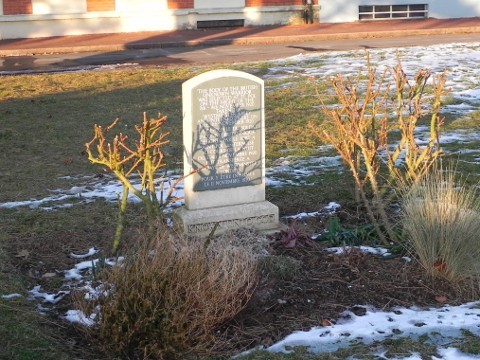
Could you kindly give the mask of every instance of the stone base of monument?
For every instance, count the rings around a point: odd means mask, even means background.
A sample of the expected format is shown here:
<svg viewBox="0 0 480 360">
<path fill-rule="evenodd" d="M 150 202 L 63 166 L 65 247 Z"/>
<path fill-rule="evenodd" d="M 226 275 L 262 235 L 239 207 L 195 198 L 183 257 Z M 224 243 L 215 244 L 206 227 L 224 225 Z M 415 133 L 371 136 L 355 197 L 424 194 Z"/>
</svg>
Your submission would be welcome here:
<svg viewBox="0 0 480 360">
<path fill-rule="evenodd" d="M 281 231 L 284 227 L 279 221 L 279 214 L 278 207 L 267 201 L 237 205 L 208 208 L 193 210 L 189 210 L 183 207 L 175 211 L 173 221 L 176 230 L 190 236 L 197 236 L 201 237 L 208 236 L 216 225 L 215 234 L 220 234 L 229 230 L 243 228 L 255 229 L 263 233 L 273 233 Z"/>
</svg>

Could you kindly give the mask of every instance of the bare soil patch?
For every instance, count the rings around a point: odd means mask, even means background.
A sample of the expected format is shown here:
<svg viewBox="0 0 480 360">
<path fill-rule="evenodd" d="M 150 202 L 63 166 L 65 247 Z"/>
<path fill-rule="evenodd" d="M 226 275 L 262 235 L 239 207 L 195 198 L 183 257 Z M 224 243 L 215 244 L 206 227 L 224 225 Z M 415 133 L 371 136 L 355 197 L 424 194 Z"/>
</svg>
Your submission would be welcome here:
<svg viewBox="0 0 480 360">
<path fill-rule="evenodd" d="M 227 325 L 225 335 L 239 349 L 251 348 L 258 345 L 269 346 L 295 331 L 306 330 L 316 326 L 331 326 L 347 309 L 358 315 L 365 314 L 365 308 L 358 305 L 368 305 L 385 311 L 397 307 L 438 307 L 447 302 L 452 305 L 463 303 L 475 299 L 475 295 L 469 286 L 455 286 L 445 280 L 428 278 L 419 264 L 413 261 L 409 262 L 399 256 L 388 258 L 364 253 L 356 248 L 339 255 L 326 251 L 325 246 L 310 241 L 299 247 L 289 248 L 277 240 L 274 244 L 272 252 L 276 256 L 289 257 L 298 260 L 299 267 L 286 279 L 277 278 L 273 272 L 263 280 L 250 304 L 232 323 Z"/>
</svg>

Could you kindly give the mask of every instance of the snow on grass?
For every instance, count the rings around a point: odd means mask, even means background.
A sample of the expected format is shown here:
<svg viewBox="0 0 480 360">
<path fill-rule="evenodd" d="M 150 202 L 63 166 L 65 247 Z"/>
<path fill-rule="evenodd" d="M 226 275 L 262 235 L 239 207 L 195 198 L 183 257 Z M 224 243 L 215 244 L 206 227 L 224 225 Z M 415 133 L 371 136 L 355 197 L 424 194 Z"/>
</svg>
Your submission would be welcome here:
<svg viewBox="0 0 480 360">
<path fill-rule="evenodd" d="M 15 298 L 22 297 L 22 295 L 18 293 L 11 293 L 13 294 L 8 294 L 0 296 L 3 298 L 1 299 L 7 300 L 11 300 Z"/>
<path fill-rule="evenodd" d="M 95 325 L 95 319 L 97 315 L 93 313 L 89 316 L 88 316 L 83 312 L 80 310 L 68 310 L 65 316 L 65 320 L 69 321 L 70 322 L 79 324 L 87 327 L 91 327 Z"/>
<path fill-rule="evenodd" d="M 94 272 L 94 268 L 102 266 L 115 266 L 123 263 L 124 257 L 103 259 L 99 258 L 79 262 L 72 268 L 64 271 L 65 275 L 65 280 L 61 287 L 57 292 L 49 293 L 41 290 L 41 285 L 34 286 L 29 292 L 29 300 L 40 300 L 37 307 L 40 314 L 46 314 L 70 293 L 72 288 L 83 291 L 85 300 L 89 300 L 96 299 L 101 296 L 107 296 L 108 292 L 102 283 L 98 283 L 97 285 L 93 286 Z M 63 318 L 68 321 L 90 327 L 94 325 L 98 310 L 97 308 L 91 315 L 87 316 L 80 310 L 68 310 Z M 79 255 L 70 253 L 70 257 L 81 259 L 97 254 L 99 252 L 95 248 L 91 248 L 84 254 Z M 22 296 L 19 294 L 11 294 L 7 295 L 2 295 L 2 298 L 7 300 Z"/>
<path fill-rule="evenodd" d="M 324 171 L 340 171 L 341 167 L 342 161 L 340 156 L 323 156 L 320 149 L 319 155 L 313 156 L 294 156 L 292 155 L 280 158 L 275 161 L 272 167 L 266 169 L 266 175 L 267 179 L 266 184 L 268 186 L 279 186 L 288 185 L 301 186 L 310 185 L 304 181 L 304 178 L 318 174 Z M 283 175 L 287 175 L 293 179 L 286 179 Z"/>
<path fill-rule="evenodd" d="M 56 304 L 63 299 L 66 295 L 70 293 L 70 291 L 60 291 L 54 294 L 50 294 L 45 292 L 40 291 L 42 286 L 38 285 L 28 292 L 35 298 L 40 298 L 45 303 Z"/>
<path fill-rule="evenodd" d="M 369 49 L 370 60 L 379 70 L 396 65 L 399 57 L 407 75 L 413 76 L 422 64 L 436 73 L 448 69 L 448 86 L 451 90 L 451 104 L 443 105 L 443 112 L 461 116 L 477 109 L 480 105 L 480 43 L 468 43 L 464 44 L 453 44 L 385 49 Z M 264 79 L 277 82 L 283 87 L 289 83 L 296 84 L 292 79 L 310 77 L 325 78 L 338 73 L 356 76 L 359 70 L 366 68 L 366 53 L 362 50 L 354 50 L 298 55 L 284 59 L 269 62 L 269 67 Z M 0 208 L 11 208 L 25 206 L 47 210 L 53 210 L 91 202 L 101 199 L 112 202 L 117 201 L 122 189 L 121 183 L 114 179 L 108 178 L 100 180 L 92 176 L 78 179 L 79 184 L 68 189 L 53 190 L 51 195 L 44 198 L 20 201 L 0 203 Z M 306 157 L 287 156 L 276 160 L 272 167 L 266 170 L 266 186 L 280 186 L 287 185 L 302 186 L 311 185 L 305 178 L 326 170 L 341 171 L 341 160 L 339 156 L 320 156 Z M 444 133 L 441 137 L 441 143 L 480 141 L 480 133 L 459 131 L 454 133 Z M 173 180 L 180 176 L 170 173 L 162 180 L 163 194 L 167 193 Z M 418 131 L 419 144 L 428 142 L 428 137 L 425 131 Z M 173 197 L 183 198 L 183 189 L 181 183 L 174 191 Z M 173 207 L 183 205 L 181 200 L 170 205 Z M 130 194 L 129 201 L 139 201 Z"/>
<path fill-rule="evenodd" d="M 436 73 L 447 70 L 447 87 L 451 89 L 451 95 L 454 104 L 443 106 L 443 113 L 449 113 L 462 115 L 477 109 L 480 102 L 480 43 L 451 44 L 384 49 L 369 49 L 370 62 L 381 72 L 387 67 L 391 68 L 397 65 L 397 59 L 400 59 L 404 70 L 408 76 L 412 76 L 419 70 L 420 64 Z M 296 77 L 325 78 L 341 73 L 345 76 L 356 76 L 360 70 L 366 70 L 366 52 L 362 50 L 353 50 L 310 54 L 302 54 L 272 62 L 264 78 L 268 80 L 290 80 Z"/>
<path fill-rule="evenodd" d="M 82 183 L 67 189 L 59 189 L 51 190 L 52 195 L 41 199 L 35 199 L 20 201 L 0 203 L 0 208 L 12 208 L 26 206 L 32 208 L 37 208 L 45 210 L 54 210 L 72 206 L 74 203 L 79 204 L 86 204 L 101 199 L 111 202 L 117 202 L 122 191 L 123 187 L 120 181 L 109 177 L 99 180 L 95 177 L 91 176 L 87 176 L 78 179 L 70 178 L 68 179 Z M 166 197 L 173 183 L 180 176 L 173 173 L 160 177 L 157 181 L 157 195 L 160 200 Z M 173 191 L 172 196 L 175 198 L 183 198 L 183 184 L 179 184 Z M 133 178 L 131 183 L 136 187 L 140 186 L 140 178 Z M 135 196 L 130 194 L 128 200 L 135 203 L 141 201 Z M 177 201 L 168 205 L 172 207 L 181 205 L 181 201 Z"/>
<path fill-rule="evenodd" d="M 92 286 L 92 282 L 88 281 L 87 281 L 85 285 L 79 289 L 85 292 L 84 299 L 88 301 L 89 300 L 94 300 L 98 299 L 103 296 L 104 297 L 108 296 L 110 292 L 106 290 L 104 284 L 101 283 L 96 286 Z"/>
<path fill-rule="evenodd" d="M 468 104 L 461 102 L 463 103 L 457 104 L 450 104 L 444 105 L 442 106 L 444 114 L 445 113 L 449 113 L 453 115 L 463 115 L 466 113 L 477 110 L 478 108 L 479 107 L 472 105 Z"/>
<path fill-rule="evenodd" d="M 82 184 L 68 189 L 57 189 L 51 191 L 53 195 L 40 199 L 0 203 L 0 208 L 30 207 L 45 210 L 56 210 L 71 206 L 75 204 L 85 204 L 101 199 L 110 202 L 117 202 L 123 188 L 121 182 L 115 179 L 99 180 L 94 177 L 86 176 L 80 179 L 69 178 L 68 180 L 82 182 Z M 301 186 L 309 185 L 303 178 L 320 173 L 322 171 L 340 171 L 341 159 L 339 156 L 322 156 L 304 157 L 288 156 L 283 158 L 278 159 L 272 167 L 266 169 L 266 186 L 282 186 L 286 185 Z M 162 178 L 162 183 L 156 187 L 163 186 L 163 191 L 156 191 L 159 199 L 169 193 L 171 184 L 180 176 L 173 174 Z M 184 203 L 183 199 L 184 195 L 183 182 L 180 182 L 173 192 L 171 197 L 181 199 L 167 205 L 167 210 L 180 206 Z M 139 202 L 138 198 L 131 194 L 128 199 L 131 202 Z M 291 179 L 285 178 L 284 175 L 289 175 Z M 139 182 L 132 182 L 136 186 Z"/>
<path fill-rule="evenodd" d="M 65 278 L 69 280 L 81 280 L 83 277 L 83 273 L 88 270 L 91 270 L 96 267 L 105 265 L 112 266 L 116 265 L 118 263 L 123 261 L 125 257 L 119 257 L 116 259 L 111 258 L 105 259 L 98 259 L 88 260 L 78 263 L 71 269 L 65 271 Z"/>
<path fill-rule="evenodd" d="M 397 308 L 391 311 L 382 311 L 366 306 L 359 306 L 366 309 L 365 315 L 359 316 L 348 310 L 344 312 L 334 325 L 330 326 L 316 327 L 308 331 L 298 331 L 288 336 L 284 339 L 268 348 L 270 352 L 291 352 L 290 347 L 303 346 L 308 348 L 310 352 L 316 353 L 323 352 L 332 352 L 356 343 L 370 344 L 376 341 L 402 337 L 410 337 L 415 339 L 424 334 L 438 333 L 442 335 L 438 343 L 446 343 L 453 338 L 462 336 L 462 329 L 471 331 L 473 334 L 480 335 L 480 302 L 473 302 L 457 306 L 445 306 L 441 308 L 420 309 L 416 308 Z M 450 359 L 451 353 L 457 354 L 454 350 L 444 350 L 444 354 L 448 354 Z"/>
<path fill-rule="evenodd" d="M 0 203 L 0 208 L 11 208 L 24 206 L 46 210 L 55 210 L 79 204 L 84 204 L 101 199 L 111 202 L 117 202 L 122 190 L 122 184 L 117 180 L 100 181 L 93 177 L 83 177 L 81 186 L 74 186 L 69 189 L 57 189 L 52 191 L 53 195 L 40 199 Z M 289 155 L 275 160 L 272 166 L 266 169 L 266 186 L 279 187 L 287 185 L 294 186 L 308 186 L 313 184 L 305 179 L 320 174 L 326 171 L 342 171 L 342 161 L 340 156 L 331 156 L 325 155 L 325 151 L 332 148 L 320 147 L 317 155 L 311 156 L 299 156 Z M 480 132 L 458 130 L 454 132 L 441 133 L 440 140 L 441 145 L 457 143 L 466 144 L 480 141 Z M 168 210 L 182 205 L 184 193 L 183 182 L 180 182 L 173 192 L 173 197 L 181 199 L 167 205 Z M 419 126 L 416 132 L 416 140 L 419 145 L 426 145 L 429 141 L 428 127 Z M 180 176 L 175 174 L 162 178 L 163 196 L 169 192 L 171 184 Z M 138 198 L 130 194 L 129 202 L 139 202 Z M 158 191 L 159 200 L 162 195 L 162 191 Z M 398 161 L 403 161 L 402 154 Z M 467 153 L 459 149 L 459 153 Z"/>
<path fill-rule="evenodd" d="M 461 328 L 480 336 L 480 302 L 461 305 L 427 309 L 409 308 L 398 308 L 391 311 L 383 311 L 366 306 L 366 315 L 359 316 L 350 311 L 345 311 L 333 326 L 313 328 L 309 331 L 295 332 L 267 349 L 273 352 L 289 352 L 288 348 L 294 346 L 305 346 L 314 352 L 332 351 L 356 343 L 370 343 L 396 337 L 417 337 L 423 334 L 436 332 L 441 334 L 442 346 L 450 339 L 461 335 Z M 371 61 L 379 69 L 396 66 L 398 54 L 408 75 L 414 75 L 422 63 L 435 73 L 448 68 L 448 85 L 451 89 L 452 103 L 443 106 L 443 112 L 455 115 L 466 115 L 480 106 L 480 43 L 472 44 L 455 44 L 395 49 L 374 49 L 369 51 Z M 341 72 L 345 75 L 356 75 L 360 69 L 366 69 L 365 51 L 346 51 L 304 55 L 300 55 L 271 63 L 265 79 L 287 80 L 297 77 L 327 77 Z M 70 188 L 53 190 L 49 197 L 14 202 L 0 203 L 0 207 L 7 208 L 22 206 L 52 210 L 95 201 L 99 199 L 115 202 L 122 190 L 122 184 L 113 178 L 100 179 L 90 176 L 79 179 L 70 179 L 78 184 Z M 266 184 L 270 186 L 295 185 L 308 185 L 305 178 L 326 170 L 340 171 L 341 160 L 339 156 L 325 156 L 321 153 L 313 157 L 286 156 L 276 160 L 272 167 L 266 170 Z M 103 285 L 94 286 L 87 279 L 95 266 L 100 266 L 100 259 L 80 261 L 71 269 L 65 271 L 65 287 L 82 283 L 86 300 L 106 294 Z M 61 301 L 70 291 L 62 289 L 53 295 L 42 291 L 38 284 L 29 292 L 32 298 L 40 299 L 42 303 L 54 305 Z M 441 143 L 480 141 L 480 132 L 458 132 L 442 134 Z M 94 326 L 96 313 L 87 316 L 81 310 L 67 310 L 65 320 L 87 326 Z M 439 348 L 440 359 L 465 359 L 480 358 L 463 354 L 457 349 L 448 346 Z M 297 219 L 312 216 L 318 216 L 324 212 L 337 211 L 338 203 L 331 203 L 318 212 L 297 214 L 289 217 Z M 361 246 L 359 250 L 378 256 L 389 254 L 386 249 Z M 163 186 L 164 193 L 169 192 L 171 182 L 179 176 L 171 173 L 157 186 Z M 99 251 L 92 247 L 82 254 L 71 253 L 70 257 L 81 260 L 94 255 Z M 419 141 L 429 141 L 421 127 L 417 132 Z M 340 254 L 351 249 L 344 247 L 328 249 L 335 254 Z M 182 184 L 174 192 L 174 197 L 183 197 Z M 1 295 L 6 300 L 22 296 L 19 294 Z M 119 262 L 106 258 L 105 264 L 112 267 Z M 419 354 L 411 354 L 408 359 L 420 359 Z M 138 201 L 134 196 L 130 196 L 129 201 Z M 279 86 L 289 86 L 284 82 Z M 380 354 L 380 358 L 388 358 Z"/>
<path fill-rule="evenodd" d="M 282 217 L 285 219 L 295 219 L 293 220 L 304 219 L 310 217 L 317 217 L 330 216 L 334 215 L 337 210 L 341 208 L 341 205 L 335 202 L 330 202 L 329 204 L 324 207 L 319 211 L 307 213 L 308 212 L 303 212 L 296 214 L 288 216 Z"/>
<path fill-rule="evenodd" d="M 72 258 L 77 259 L 83 259 L 91 256 L 99 252 L 101 250 L 99 250 L 94 247 L 92 247 L 84 254 L 79 254 L 71 253 L 68 255 Z"/>
<path fill-rule="evenodd" d="M 376 255 L 381 256 L 391 256 L 392 254 L 388 252 L 388 250 L 384 248 L 380 247 L 362 246 L 343 246 L 339 247 L 331 247 L 326 249 L 326 251 L 331 252 L 337 255 L 342 254 L 344 254 L 354 249 L 356 249 L 368 254 Z"/>
<path fill-rule="evenodd" d="M 480 133 L 474 131 L 468 130 L 458 130 L 454 132 L 445 132 L 440 134 L 439 140 L 441 145 L 456 143 L 461 143 L 466 144 L 480 141 Z M 428 143 L 430 134 L 426 130 L 425 132 L 419 131 L 416 134 L 416 141 L 418 145 L 424 145 Z"/>
<path fill-rule="evenodd" d="M 391 311 L 384 311 L 365 305 L 355 307 L 366 309 L 365 315 L 357 315 L 349 310 L 342 313 L 338 320 L 332 320 L 333 326 L 315 327 L 308 331 L 301 331 L 295 332 L 267 349 L 268 351 L 289 353 L 294 346 L 305 346 L 312 353 L 332 352 L 356 343 L 362 343 L 369 344 L 375 341 L 379 341 L 401 337 L 409 337 L 416 339 L 423 334 L 436 334 L 436 345 L 440 346 L 451 342 L 462 335 L 462 330 L 468 330 L 476 335 L 480 335 L 480 302 L 474 302 L 456 306 L 445 306 L 441 308 L 422 309 L 418 308 L 396 308 Z M 83 261 L 77 264 L 71 269 L 65 271 L 67 283 L 63 287 L 69 287 L 73 286 L 85 292 L 85 300 L 95 299 L 102 295 L 107 297 L 108 293 L 102 283 L 93 286 L 89 275 L 85 271 L 94 267 L 101 259 L 94 259 L 90 261 Z M 50 309 L 41 306 L 44 304 L 56 305 L 70 292 L 63 290 L 50 294 L 42 291 L 39 285 L 29 291 L 32 297 L 42 300 L 38 310 L 44 313 Z M 76 309 L 71 309 L 66 311 L 62 317 L 66 321 L 88 327 L 95 326 L 99 311 L 97 308 L 88 317 L 83 311 Z M 477 358 L 462 353 L 457 349 L 450 347 L 439 347 L 440 357 L 431 357 L 436 360 L 471 359 Z M 388 253 L 386 249 L 361 246 L 356 248 L 364 252 L 378 256 L 384 256 Z M 340 255 L 352 247 L 334 247 L 326 250 Z M 105 264 L 111 266 L 119 264 L 124 259 L 120 257 L 117 261 L 113 259 L 106 259 Z M 330 211 L 335 211 L 339 205 L 333 202 L 324 207 Z M 401 359 L 421 359 L 419 355 L 413 354 Z M 18 294 L 2 295 L 4 299 L 22 296 Z M 375 354 L 381 359 L 394 359 L 386 357 L 385 354 Z M 91 248 L 85 253 L 93 255 L 95 250 Z"/>
<path fill-rule="evenodd" d="M 438 349 L 439 354 L 443 357 L 441 358 L 435 357 L 432 357 L 432 360 L 438 360 L 442 359 L 449 360 L 465 360 L 480 359 L 480 356 L 476 355 L 468 354 L 466 354 L 455 348 L 449 347 L 447 348 L 442 348 Z M 416 359 L 421 360 L 420 356 Z"/>
</svg>

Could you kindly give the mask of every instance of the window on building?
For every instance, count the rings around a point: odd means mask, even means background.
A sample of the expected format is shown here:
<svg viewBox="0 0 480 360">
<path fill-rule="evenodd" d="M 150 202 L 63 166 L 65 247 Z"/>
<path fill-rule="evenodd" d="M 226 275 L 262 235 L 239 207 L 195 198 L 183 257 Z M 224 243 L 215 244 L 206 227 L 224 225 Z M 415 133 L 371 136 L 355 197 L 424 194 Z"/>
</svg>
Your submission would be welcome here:
<svg viewBox="0 0 480 360">
<path fill-rule="evenodd" d="M 428 4 L 406 4 L 404 5 L 359 5 L 359 20 L 373 20 L 396 19 L 423 18 L 426 18 L 428 14 Z"/>
</svg>

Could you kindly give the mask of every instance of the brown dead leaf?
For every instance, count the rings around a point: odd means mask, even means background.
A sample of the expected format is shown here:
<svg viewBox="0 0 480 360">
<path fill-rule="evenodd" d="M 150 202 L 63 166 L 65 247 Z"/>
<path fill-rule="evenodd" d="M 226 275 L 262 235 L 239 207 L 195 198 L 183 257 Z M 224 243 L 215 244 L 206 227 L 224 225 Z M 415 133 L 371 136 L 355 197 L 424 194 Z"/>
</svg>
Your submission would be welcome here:
<svg viewBox="0 0 480 360">
<path fill-rule="evenodd" d="M 434 263 L 433 268 L 438 271 L 443 272 L 445 272 L 446 268 L 446 263 L 443 261 L 438 261 Z"/>
<path fill-rule="evenodd" d="M 17 254 L 14 256 L 18 258 L 23 258 L 25 259 L 29 257 L 30 253 L 29 251 L 24 249 L 25 250 L 22 250 Z"/>
<path fill-rule="evenodd" d="M 330 320 L 326 319 L 323 319 L 322 322 L 322 326 L 333 326 L 333 324 Z"/>
<path fill-rule="evenodd" d="M 443 304 L 447 302 L 448 300 L 447 296 L 443 295 L 438 295 L 434 297 L 436 298 L 435 299 L 438 303 Z"/>
<path fill-rule="evenodd" d="M 57 276 L 57 274 L 52 272 L 48 272 L 44 274 L 43 273 L 42 278 L 52 278 Z"/>
</svg>

